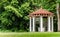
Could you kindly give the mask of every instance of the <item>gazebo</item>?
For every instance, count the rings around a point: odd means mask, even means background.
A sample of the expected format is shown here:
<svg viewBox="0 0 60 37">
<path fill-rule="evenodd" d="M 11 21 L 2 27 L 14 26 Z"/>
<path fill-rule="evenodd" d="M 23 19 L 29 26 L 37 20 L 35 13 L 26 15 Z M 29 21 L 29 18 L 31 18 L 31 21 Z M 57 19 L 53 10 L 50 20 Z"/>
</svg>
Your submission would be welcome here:
<svg viewBox="0 0 60 37">
<path fill-rule="evenodd" d="M 29 14 L 30 20 L 30 26 L 29 24 L 30 28 L 29 26 L 30 32 L 35 32 L 36 30 L 35 26 L 36 28 L 36 21 L 37 19 L 35 18 L 38 18 L 39 25 L 38 30 L 40 32 L 45 32 L 45 31 L 49 32 L 53 32 L 53 13 L 41 8 L 40 9 L 36 11 Z M 44 23 L 43 24 L 44 20 L 43 18 L 45 17 L 46 19 L 47 17 L 46 21 L 47 19 L 47 24 L 43 25 Z M 46 26 L 46 27 L 43 26 L 47 25 Z M 46 29 L 47 26 L 47 31 Z"/>
</svg>

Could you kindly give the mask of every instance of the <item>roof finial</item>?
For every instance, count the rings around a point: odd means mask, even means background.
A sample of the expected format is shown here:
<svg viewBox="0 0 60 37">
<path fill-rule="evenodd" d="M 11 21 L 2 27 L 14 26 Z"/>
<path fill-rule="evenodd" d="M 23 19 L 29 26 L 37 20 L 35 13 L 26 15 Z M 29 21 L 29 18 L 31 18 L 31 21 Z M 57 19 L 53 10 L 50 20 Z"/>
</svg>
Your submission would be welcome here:
<svg viewBox="0 0 60 37">
<path fill-rule="evenodd" d="M 42 5 L 41 8 L 42 10 Z"/>
</svg>

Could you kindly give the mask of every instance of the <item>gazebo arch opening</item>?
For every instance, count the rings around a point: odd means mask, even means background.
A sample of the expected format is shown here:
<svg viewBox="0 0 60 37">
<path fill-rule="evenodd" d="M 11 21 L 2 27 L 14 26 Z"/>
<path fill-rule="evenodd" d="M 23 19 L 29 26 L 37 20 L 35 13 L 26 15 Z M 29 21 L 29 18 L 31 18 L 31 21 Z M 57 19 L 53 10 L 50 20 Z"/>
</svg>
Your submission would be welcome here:
<svg viewBox="0 0 60 37">
<path fill-rule="evenodd" d="M 50 12 L 46 10 L 41 8 L 41 9 L 38 10 L 34 12 L 29 14 L 30 20 L 30 32 L 33 32 L 38 31 L 43 32 L 48 31 L 49 32 L 53 32 L 53 13 Z"/>
<path fill-rule="evenodd" d="M 39 17 L 35 17 L 35 30 L 36 32 L 40 31 L 40 18 Z M 48 25 L 48 23 L 47 25 L 48 21 L 47 17 L 43 17 L 43 28 L 44 30 L 42 31 L 47 32 L 48 31 L 48 27 L 47 29 Z"/>
</svg>

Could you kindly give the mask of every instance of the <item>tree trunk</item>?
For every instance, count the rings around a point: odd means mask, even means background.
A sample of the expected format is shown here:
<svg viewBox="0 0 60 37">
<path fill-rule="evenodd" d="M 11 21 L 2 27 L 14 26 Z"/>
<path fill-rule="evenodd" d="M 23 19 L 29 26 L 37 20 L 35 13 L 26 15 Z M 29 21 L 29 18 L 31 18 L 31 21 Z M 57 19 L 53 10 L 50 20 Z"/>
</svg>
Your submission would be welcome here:
<svg viewBox="0 0 60 37">
<path fill-rule="evenodd" d="M 57 3 L 57 13 L 58 23 L 57 21 L 58 25 L 58 31 L 60 31 L 60 21 L 59 10 L 59 3 Z"/>
</svg>

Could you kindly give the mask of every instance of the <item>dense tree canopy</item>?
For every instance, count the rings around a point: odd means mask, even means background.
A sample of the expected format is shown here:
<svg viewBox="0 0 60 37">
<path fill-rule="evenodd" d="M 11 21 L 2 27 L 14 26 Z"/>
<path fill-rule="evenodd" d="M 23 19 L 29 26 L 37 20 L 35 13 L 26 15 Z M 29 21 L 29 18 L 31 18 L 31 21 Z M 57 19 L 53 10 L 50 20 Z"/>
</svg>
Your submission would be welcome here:
<svg viewBox="0 0 60 37">
<path fill-rule="evenodd" d="M 42 6 L 43 8 L 48 10 L 49 11 L 53 12 L 55 14 L 54 21 L 55 21 L 54 24 L 56 24 L 56 2 L 58 1 L 54 0 L 0 0 L 0 30 L 4 30 L 17 31 L 29 31 L 29 16 L 28 18 L 29 13 L 34 11 L 38 9 Z"/>
</svg>

